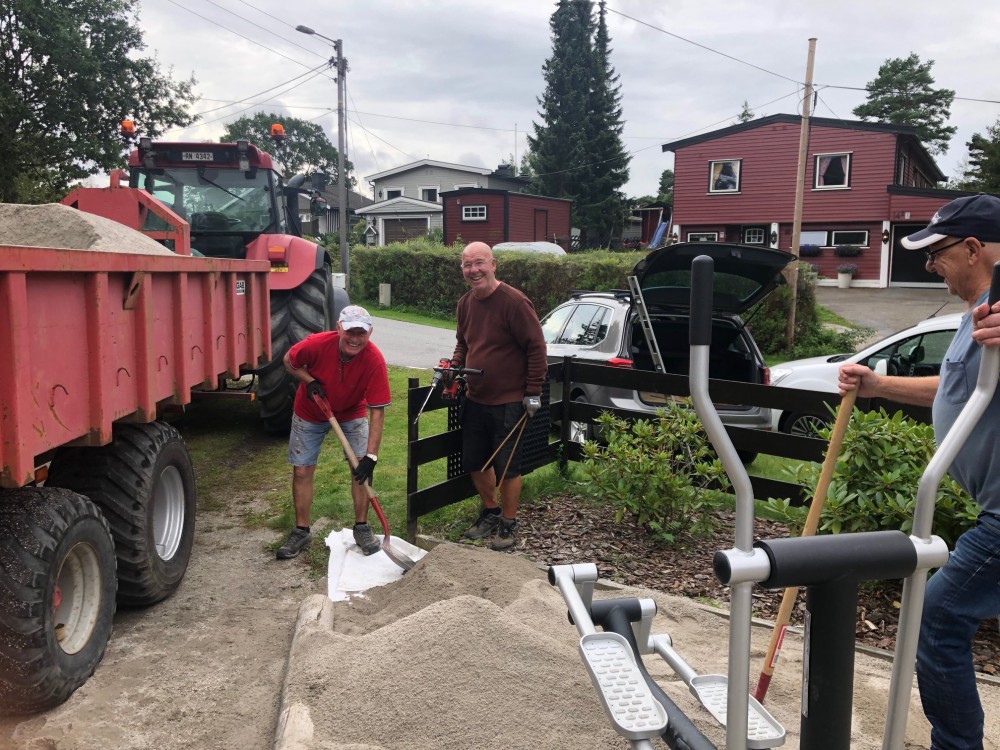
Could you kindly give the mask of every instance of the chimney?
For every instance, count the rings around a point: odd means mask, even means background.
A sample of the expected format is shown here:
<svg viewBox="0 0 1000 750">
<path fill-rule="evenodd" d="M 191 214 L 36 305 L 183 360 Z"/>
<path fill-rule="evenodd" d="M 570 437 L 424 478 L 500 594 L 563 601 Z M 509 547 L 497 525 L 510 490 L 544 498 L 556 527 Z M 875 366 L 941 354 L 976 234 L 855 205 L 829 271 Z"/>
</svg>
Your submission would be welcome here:
<svg viewBox="0 0 1000 750">
<path fill-rule="evenodd" d="M 499 165 L 498 166 L 495 173 L 497 177 L 513 177 L 514 175 L 512 165 L 504 163 Z"/>
</svg>

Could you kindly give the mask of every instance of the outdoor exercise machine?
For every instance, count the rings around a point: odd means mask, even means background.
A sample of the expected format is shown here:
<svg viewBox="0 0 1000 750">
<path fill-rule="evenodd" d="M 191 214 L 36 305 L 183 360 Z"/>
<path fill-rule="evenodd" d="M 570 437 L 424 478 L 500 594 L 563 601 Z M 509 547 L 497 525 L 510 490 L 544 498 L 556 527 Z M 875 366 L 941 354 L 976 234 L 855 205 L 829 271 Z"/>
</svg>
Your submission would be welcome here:
<svg viewBox="0 0 1000 750">
<path fill-rule="evenodd" d="M 855 626 L 859 582 L 869 580 L 906 578 L 883 746 L 883 750 L 902 750 L 911 691 L 917 637 L 927 571 L 948 561 L 947 544 L 930 533 L 937 485 L 992 397 L 1000 370 L 1000 350 L 992 346 L 984 350 L 976 391 L 924 472 L 917 495 L 913 535 L 890 531 L 753 541 L 753 494 L 750 481 L 707 392 L 713 285 L 713 260 L 702 255 L 692 263 L 690 348 L 690 383 L 692 402 L 732 482 L 736 503 L 735 547 L 715 553 L 713 571 L 731 590 L 727 675 L 698 676 L 673 649 L 669 635 L 650 635 L 657 605 L 652 600 L 632 598 L 592 600 L 598 570 L 591 564 L 551 566 L 547 575 L 566 600 L 570 619 L 581 635 L 580 654 L 612 726 L 638 750 L 652 747 L 651 740 L 660 735 L 673 750 L 708 750 L 714 746 L 647 673 L 641 655 L 656 652 L 672 667 L 702 704 L 726 729 L 726 750 L 774 747 L 784 743 L 785 731 L 748 693 L 753 583 L 772 589 L 806 586 L 800 746 L 804 750 L 849 750 L 853 693 Z M 1000 297 L 1000 268 L 997 264 L 989 297 L 991 303 Z"/>
</svg>

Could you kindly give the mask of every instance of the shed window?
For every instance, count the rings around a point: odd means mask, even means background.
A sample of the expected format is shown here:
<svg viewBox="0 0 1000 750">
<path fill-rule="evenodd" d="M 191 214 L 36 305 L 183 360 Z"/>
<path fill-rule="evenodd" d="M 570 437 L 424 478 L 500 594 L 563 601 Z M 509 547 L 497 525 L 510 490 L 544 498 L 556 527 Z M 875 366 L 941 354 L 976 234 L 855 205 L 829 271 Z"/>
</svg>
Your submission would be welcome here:
<svg viewBox="0 0 1000 750">
<path fill-rule="evenodd" d="M 687 242 L 713 242 L 718 240 L 718 232 L 689 232 L 687 236 Z"/>
<path fill-rule="evenodd" d="M 462 221 L 487 221 L 487 205 L 467 205 L 462 207 Z"/>
<path fill-rule="evenodd" d="M 833 189 L 850 187 L 850 177 L 851 155 L 847 153 L 840 154 L 821 154 L 815 156 L 815 166 L 814 189 Z"/>
<path fill-rule="evenodd" d="M 849 230 L 851 231 L 835 230 L 831 232 L 832 237 L 830 242 L 834 246 L 840 246 L 849 245 L 863 247 L 867 247 L 869 240 L 869 233 L 865 231 Z"/>
<path fill-rule="evenodd" d="M 744 235 L 743 240 L 745 244 L 764 244 L 765 238 L 765 231 L 761 228 L 748 228 L 744 230 Z"/>
<path fill-rule="evenodd" d="M 827 246 L 827 241 L 828 237 L 826 231 L 802 231 L 800 235 L 800 247 L 808 245 L 811 246 L 822 247 Z"/>
<path fill-rule="evenodd" d="M 722 160 L 710 162 L 709 193 L 728 193 L 739 192 L 740 188 L 741 166 L 741 160 Z"/>
</svg>

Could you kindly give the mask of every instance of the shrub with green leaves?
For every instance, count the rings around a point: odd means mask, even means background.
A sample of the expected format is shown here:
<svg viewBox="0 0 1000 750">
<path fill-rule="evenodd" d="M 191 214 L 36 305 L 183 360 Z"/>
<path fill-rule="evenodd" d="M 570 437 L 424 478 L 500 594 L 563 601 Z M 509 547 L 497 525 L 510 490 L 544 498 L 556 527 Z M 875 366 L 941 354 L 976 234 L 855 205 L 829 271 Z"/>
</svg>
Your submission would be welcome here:
<svg viewBox="0 0 1000 750">
<path fill-rule="evenodd" d="M 855 409 L 845 435 L 842 452 L 837 462 L 821 517 L 819 532 L 839 533 L 899 529 L 909 534 L 912 527 L 913 513 L 919 481 L 933 453 L 935 446 L 932 425 L 914 421 L 898 412 L 890 417 L 885 410 L 865 413 Z M 932 531 L 952 546 L 959 535 L 973 525 L 978 512 L 978 505 L 946 474 L 939 487 Z M 770 499 L 760 505 L 762 515 L 785 522 L 794 533 L 798 533 L 804 523 L 807 507 L 793 508 L 784 500 Z M 819 464 L 806 462 L 785 471 L 789 480 L 808 488 L 816 488 L 821 468 Z M 819 430 L 820 437 L 828 441 L 832 427 Z"/>
<path fill-rule="evenodd" d="M 700 421 L 688 400 L 686 404 L 672 403 L 657 411 L 653 419 L 628 422 L 605 412 L 597 419 L 604 444 L 590 441 L 584 444 L 584 472 L 591 482 L 590 492 L 615 506 L 617 522 L 628 513 L 648 529 L 653 539 L 672 544 L 678 531 L 685 530 L 696 536 L 708 536 L 718 524 L 714 511 L 726 506 L 726 494 L 710 487 L 728 487 L 728 481 L 721 463 L 712 449 Z"/>
</svg>

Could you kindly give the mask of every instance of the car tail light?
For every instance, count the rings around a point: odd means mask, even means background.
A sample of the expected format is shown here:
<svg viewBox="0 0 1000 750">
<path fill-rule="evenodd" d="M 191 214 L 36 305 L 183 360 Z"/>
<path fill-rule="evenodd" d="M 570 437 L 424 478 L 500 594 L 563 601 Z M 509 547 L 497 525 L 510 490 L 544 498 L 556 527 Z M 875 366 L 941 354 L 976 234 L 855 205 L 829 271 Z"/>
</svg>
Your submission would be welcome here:
<svg viewBox="0 0 1000 750">
<path fill-rule="evenodd" d="M 632 368 L 633 363 L 630 359 L 618 357 L 614 357 L 609 359 L 608 359 L 606 363 L 608 366 L 622 368 Z"/>
<path fill-rule="evenodd" d="M 771 385 L 771 375 L 770 368 L 765 366 L 763 369 L 763 384 L 767 385 Z"/>
</svg>

